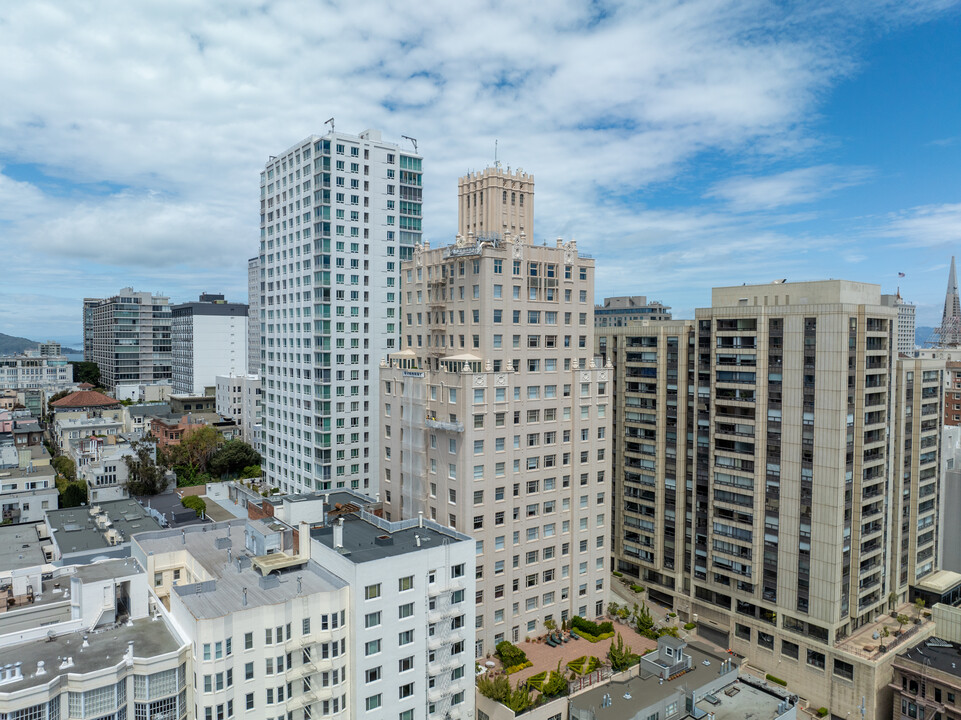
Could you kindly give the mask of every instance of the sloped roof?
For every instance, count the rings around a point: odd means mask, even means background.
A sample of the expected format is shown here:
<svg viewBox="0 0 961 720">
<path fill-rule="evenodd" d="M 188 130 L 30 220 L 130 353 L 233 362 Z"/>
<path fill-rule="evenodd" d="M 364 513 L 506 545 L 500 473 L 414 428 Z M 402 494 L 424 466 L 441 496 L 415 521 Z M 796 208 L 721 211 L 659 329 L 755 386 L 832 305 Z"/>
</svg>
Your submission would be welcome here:
<svg viewBox="0 0 961 720">
<path fill-rule="evenodd" d="M 120 404 L 116 399 L 109 397 L 99 392 L 87 390 L 72 393 L 52 403 L 51 407 L 63 409 L 76 408 L 116 406 Z"/>
</svg>

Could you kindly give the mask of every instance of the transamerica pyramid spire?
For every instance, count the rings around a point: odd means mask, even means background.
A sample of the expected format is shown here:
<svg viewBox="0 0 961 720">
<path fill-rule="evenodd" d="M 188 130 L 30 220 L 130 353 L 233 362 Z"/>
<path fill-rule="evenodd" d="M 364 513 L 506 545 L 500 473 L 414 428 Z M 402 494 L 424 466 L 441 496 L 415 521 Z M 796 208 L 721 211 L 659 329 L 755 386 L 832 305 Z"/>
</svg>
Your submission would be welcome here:
<svg viewBox="0 0 961 720">
<path fill-rule="evenodd" d="M 961 345 L 961 301 L 959 301 L 959 295 L 955 259 L 952 255 L 941 326 L 938 330 L 939 346 L 944 347 L 956 347 Z"/>
</svg>

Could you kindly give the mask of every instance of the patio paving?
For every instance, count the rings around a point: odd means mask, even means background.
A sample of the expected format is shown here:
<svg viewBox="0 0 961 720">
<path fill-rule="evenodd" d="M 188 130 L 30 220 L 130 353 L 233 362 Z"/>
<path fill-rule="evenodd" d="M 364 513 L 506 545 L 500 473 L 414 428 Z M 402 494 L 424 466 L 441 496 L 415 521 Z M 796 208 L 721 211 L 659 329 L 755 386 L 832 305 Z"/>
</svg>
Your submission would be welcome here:
<svg viewBox="0 0 961 720">
<path fill-rule="evenodd" d="M 556 670 L 560 660 L 562 669 L 566 669 L 566 663 L 584 655 L 594 656 L 603 662 L 607 660 L 607 653 L 611 645 L 617 638 L 617 634 L 613 637 L 593 644 L 582 638 L 564 643 L 558 647 L 552 647 L 543 642 L 522 642 L 517 645 L 526 653 L 533 666 L 509 676 L 512 686 L 543 671 Z M 622 636 L 625 646 L 629 646 L 634 653 L 641 654 L 657 646 L 657 642 L 640 635 L 628 625 L 614 622 L 614 631 Z M 503 669 L 499 660 L 493 654 L 490 660 L 496 663 L 494 670 L 501 674 Z M 483 665 L 489 659 L 483 658 L 477 661 Z"/>
</svg>

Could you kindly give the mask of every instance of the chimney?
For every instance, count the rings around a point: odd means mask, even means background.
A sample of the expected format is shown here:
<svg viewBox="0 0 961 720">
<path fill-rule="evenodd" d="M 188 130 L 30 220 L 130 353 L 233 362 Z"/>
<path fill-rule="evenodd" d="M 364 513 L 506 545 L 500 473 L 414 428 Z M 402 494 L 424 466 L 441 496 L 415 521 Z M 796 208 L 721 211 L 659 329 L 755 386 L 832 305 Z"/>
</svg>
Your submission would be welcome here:
<svg viewBox="0 0 961 720">
<path fill-rule="evenodd" d="M 232 561 L 232 548 L 228 547 L 227 550 L 228 559 L 228 563 L 229 565 Z"/>
<path fill-rule="evenodd" d="M 127 658 L 132 661 L 134 656 L 134 641 L 130 640 L 128 643 Z"/>
<path fill-rule="evenodd" d="M 299 530 L 298 535 L 299 539 L 298 556 L 306 561 L 310 559 L 310 524 L 304 520 L 299 523 Z"/>
<path fill-rule="evenodd" d="M 44 660 L 40 660 L 37 664 L 37 671 L 36 669 L 35 677 L 46 675 L 45 664 Z"/>
<path fill-rule="evenodd" d="M 245 586 L 243 589 L 243 598 L 242 603 L 243 601 L 243 606 L 246 607 L 247 605 L 247 589 Z"/>
<path fill-rule="evenodd" d="M 415 533 L 415 538 L 416 546 L 419 547 L 421 546 L 421 540 L 420 535 L 416 534 Z"/>
<path fill-rule="evenodd" d="M 424 519 L 423 514 L 424 516 L 423 511 L 419 511 L 418 514 L 418 526 L 419 528 L 423 528 L 423 521 Z"/>
<path fill-rule="evenodd" d="M 185 545 L 186 543 L 185 535 L 185 531 L 186 530 L 182 529 L 182 545 Z"/>
<path fill-rule="evenodd" d="M 297 576 L 297 590 L 298 594 L 302 593 L 303 589 L 302 582 L 302 576 Z"/>
<path fill-rule="evenodd" d="M 333 543 L 335 549 L 343 548 L 343 517 L 337 519 L 333 527 Z"/>
</svg>

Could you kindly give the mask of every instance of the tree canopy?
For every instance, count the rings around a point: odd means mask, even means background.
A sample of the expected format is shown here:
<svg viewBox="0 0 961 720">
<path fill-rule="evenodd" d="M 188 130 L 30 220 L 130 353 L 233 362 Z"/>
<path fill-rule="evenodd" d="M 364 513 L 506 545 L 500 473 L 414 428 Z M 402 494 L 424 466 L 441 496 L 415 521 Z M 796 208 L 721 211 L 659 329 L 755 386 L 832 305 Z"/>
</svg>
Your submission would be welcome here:
<svg viewBox="0 0 961 720">
<path fill-rule="evenodd" d="M 100 380 L 100 373 L 99 368 L 96 363 L 92 362 L 78 361 L 71 361 L 70 363 L 73 367 L 74 377 L 74 381 L 80 383 L 88 383 L 98 387 Z"/>
<path fill-rule="evenodd" d="M 262 458 L 251 446 L 239 439 L 234 439 L 223 444 L 212 457 L 209 463 L 211 474 L 218 475 L 241 473 L 246 467 L 259 465 Z"/>
<path fill-rule="evenodd" d="M 133 495 L 155 495 L 163 491 L 166 487 L 165 470 L 154 461 L 152 444 L 142 441 L 134 444 L 132 448 L 136 454 L 132 456 L 124 456 L 124 462 L 128 471 L 128 479 L 126 485 L 128 492 Z"/>
</svg>

